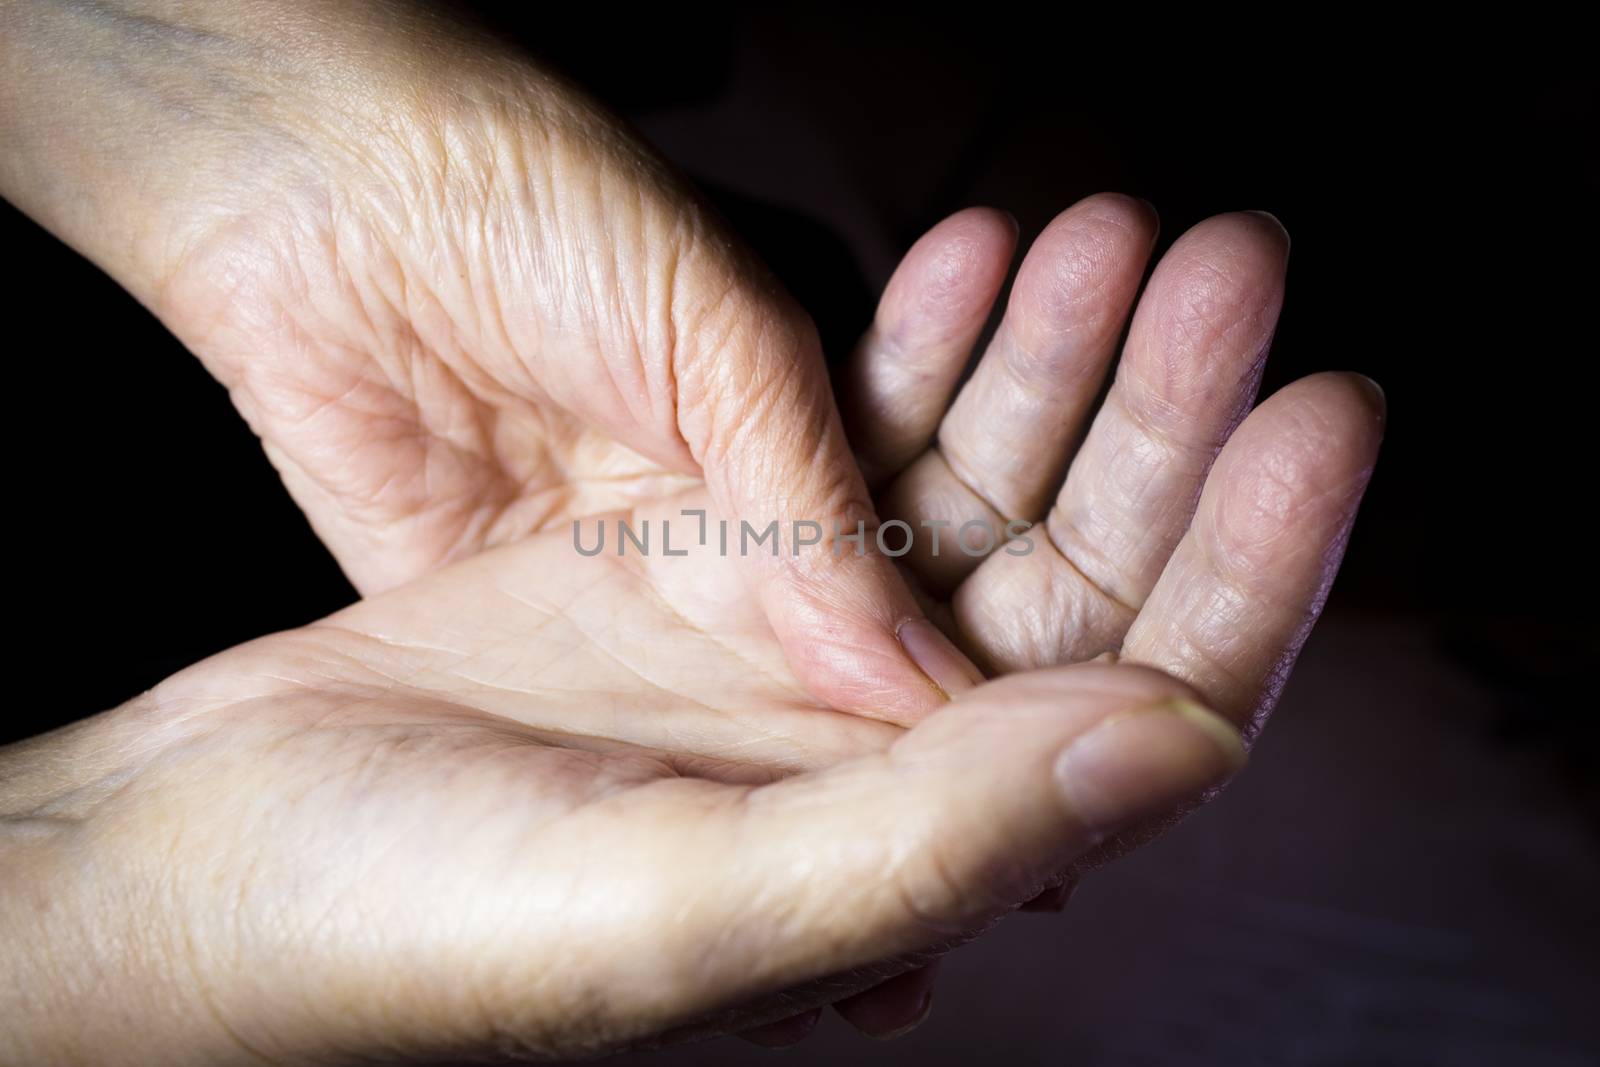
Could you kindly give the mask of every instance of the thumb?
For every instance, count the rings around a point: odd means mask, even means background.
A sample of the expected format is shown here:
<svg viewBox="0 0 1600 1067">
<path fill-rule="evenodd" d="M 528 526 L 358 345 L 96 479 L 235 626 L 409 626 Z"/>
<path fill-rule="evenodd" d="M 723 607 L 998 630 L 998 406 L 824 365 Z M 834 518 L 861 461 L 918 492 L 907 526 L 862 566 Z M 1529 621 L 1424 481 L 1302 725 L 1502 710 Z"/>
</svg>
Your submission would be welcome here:
<svg viewBox="0 0 1600 1067">
<path fill-rule="evenodd" d="M 905 725 L 919 721 L 952 696 L 982 679 L 970 662 L 924 616 L 886 550 L 900 555 L 908 533 L 903 529 L 886 530 L 880 547 L 876 514 L 842 426 L 815 331 L 807 316 L 785 294 L 773 290 L 750 300 L 733 301 L 678 352 L 678 429 L 703 472 L 711 496 L 725 519 L 725 554 L 748 570 L 766 615 L 797 677 L 813 694 L 837 708 Z"/>
<path fill-rule="evenodd" d="M 1119 830 L 1164 813 L 1235 773 L 1246 758 L 1238 735 L 1225 721 L 1196 703 L 1188 686 L 1152 669 L 1082 664 L 1009 677 L 966 693 L 879 754 L 756 789 L 728 814 L 735 832 L 716 834 L 729 855 L 704 857 L 718 874 L 717 892 L 699 894 L 695 906 L 674 912 L 678 930 L 702 944 L 711 930 L 718 950 L 695 956 L 700 991 L 715 1001 L 788 988 L 893 957 L 939 949 L 970 935 L 1029 897 L 1074 859 Z"/>
</svg>

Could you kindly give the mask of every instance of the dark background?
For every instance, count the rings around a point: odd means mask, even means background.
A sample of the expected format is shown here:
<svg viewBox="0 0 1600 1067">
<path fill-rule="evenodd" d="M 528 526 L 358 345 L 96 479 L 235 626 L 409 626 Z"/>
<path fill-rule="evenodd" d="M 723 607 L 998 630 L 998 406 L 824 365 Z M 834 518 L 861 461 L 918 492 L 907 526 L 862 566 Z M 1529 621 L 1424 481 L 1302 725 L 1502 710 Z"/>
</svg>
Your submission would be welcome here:
<svg viewBox="0 0 1600 1067">
<path fill-rule="evenodd" d="M 1135 39 L 1082 32 L 872 16 L 629 14 L 619 41 L 614 11 L 554 23 L 522 6 L 480 5 L 494 21 L 610 102 L 701 184 L 814 313 L 832 355 L 846 352 L 898 256 L 925 228 L 961 206 L 992 203 L 1019 217 L 1024 245 L 1060 208 L 1103 188 L 1143 195 L 1163 213 L 1162 248 L 1207 214 L 1246 207 L 1273 211 L 1293 234 L 1288 298 L 1265 389 L 1320 369 L 1357 369 L 1379 380 L 1390 398 L 1390 433 L 1338 586 L 1252 769 L 1226 796 L 1150 849 L 1088 879 L 1065 916 L 1021 916 L 948 962 L 932 1021 L 898 1046 L 873 1046 L 833 1021 L 788 1059 L 819 1062 L 1380 1063 L 1577 1064 L 1599 1044 L 1592 1007 L 1600 979 L 1597 700 L 1577 679 L 1598 658 L 1592 620 L 1596 197 L 1596 82 L 1550 54 L 1526 69 L 1448 50 L 1195 47 L 1171 63 Z M 0 740 L 15 739 L 113 705 L 206 654 L 332 611 L 355 596 L 295 509 L 219 386 L 113 283 L 8 208 L 2 208 L 11 410 L 17 678 L 30 680 L 0 718 Z M 733 1041 L 646 1059 L 745 1063 L 771 1055 Z"/>
</svg>

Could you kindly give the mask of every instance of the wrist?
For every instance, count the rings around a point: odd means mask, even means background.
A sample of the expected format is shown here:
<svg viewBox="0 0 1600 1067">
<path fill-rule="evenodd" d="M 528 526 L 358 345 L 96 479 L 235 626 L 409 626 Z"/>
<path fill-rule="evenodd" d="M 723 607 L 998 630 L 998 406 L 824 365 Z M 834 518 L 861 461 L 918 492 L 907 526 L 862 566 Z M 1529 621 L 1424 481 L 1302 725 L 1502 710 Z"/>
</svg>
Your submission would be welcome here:
<svg viewBox="0 0 1600 1067">
<path fill-rule="evenodd" d="M 0 750 L 0 946 L 0 1063 L 31 1064 L 232 1062 L 239 1054 L 178 978 L 185 938 L 162 904 L 159 865 L 166 852 L 125 824 L 109 831 L 98 816 L 130 774 L 121 757 L 135 746 L 124 727 L 125 708 Z"/>
</svg>

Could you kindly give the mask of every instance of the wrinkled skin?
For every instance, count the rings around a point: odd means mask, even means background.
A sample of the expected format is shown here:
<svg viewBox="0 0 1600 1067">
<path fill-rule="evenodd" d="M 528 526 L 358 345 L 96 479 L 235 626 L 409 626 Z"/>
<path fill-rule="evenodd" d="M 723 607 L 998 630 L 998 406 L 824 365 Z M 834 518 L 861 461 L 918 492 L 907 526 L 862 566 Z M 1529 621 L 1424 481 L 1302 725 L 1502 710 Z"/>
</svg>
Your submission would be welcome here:
<svg viewBox="0 0 1600 1067">
<path fill-rule="evenodd" d="M 1218 687 L 1199 670 L 1243 642 L 1256 649 L 1293 648 L 1325 584 L 1377 443 L 1372 396 L 1358 379 L 1329 375 L 1305 381 L 1260 408 L 1231 438 L 1176 561 L 1191 598 L 1207 591 L 1183 556 L 1232 559 L 1253 546 L 1277 546 L 1256 571 L 1212 579 L 1218 597 L 1252 582 L 1248 614 L 1176 644 L 1142 646 L 1137 657 L 1201 682 L 1199 690 L 1136 666 L 1080 666 L 1018 675 L 974 688 L 913 730 L 829 709 L 799 685 L 736 566 L 684 537 L 689 557 L 577 556 L 566 528 L 483 553 L 300 631 L 261 640 L 198 665 L 124 708 L 5 755 L 12 871 L 71 894 L 6 931 L 15 944 L 95 959 L 94 944 L 119 944 L 119 965 L 144 977 L 135 997 L 104 976 L 117 1010 L 62 1029 L 91 1049 L 122 1044 L 132 1062 L 154 1047 L 167 1062 L 225 1062 L 251 1052 L 275 1061 L 320 1061 L 340 1052 L 424 1056 L 502 1051 L 569 1055 L 777 1020 L 752 1036 L 792 1041 L 828 1001 L 876 1032 L 915 1020 L 926 992 L 925 969 L 850 996 L 950 945 L 1232 772 L 1241 753 L 1225 727 L 1159 712 L 1174 699 L 1203 700 L 1240 724 L 1262 707 L 1278 677 L 1275 658 L 1256 654 Z M 630 511 L 634 526 L 708 505 L 703 488 L 685 487 Z M 1018 589 L 1012 611 L 1070 630 L 1037 587 Z M 963 643 L 998 660 L 1012 630 L 957 630 Z M 1160 610 L 1160 585 L 1132 632 L 1188 633 Z M 1062 771 L 1058 755 L 1082 734 L 1101 739 L 1097 759 Z M 82 1010 L 77 999 L 40 997 L 30 1014 L 57 1019 Z M 912 283 L 924 242 L 896 281 Z"/>
<path fill-rule="evenodd" d="M 232 175 L 213 210 L 101 247 L 11 177 L 7 192 L 114 271 L 225 381 L 327 543 L 370 598 L 308 629 L 264 639 L 200 664 L 119 710 L 0 754 L 1 936 L 60 975 L 55 983 L 2 976 L 0 996 L 41 1022 L 10 1037 L 26 1061 L 323 1061 L 343 1055 L 571 1054 L 774 1021 L 751 1036 L 776 1044 L 801 1036 L 826 1002 L 874 1033 L 898 1029 L 925 1008 L 929 956 L 1149 830 L 1239 765 L 1237 730 L 1258 728 L 1324 599 L 1378 445 L 1382 399 L 1355 375 L 1318 375 L 1249 410 L 1280 300 L 1286 239 L 1269 218 L 1224 215 L 1180 238 L 1141 298 L 1108 400 L 1091 411 L 1154 239 L 1154 215 L 1125 197 L 1091 197 L 1052 222 L 1027 256 L 996 340 L 952 404 L 951 395 L 1004 275 L 1016 234 L 996 212 L 963 211 L 909 253 L 844 378 L 845 422 L 834 415 L 803 318 L 610 121 L 507 60 L 464 57 L 446 95 L 403 81 L 417 106 L 391 128 L 318 122 L 282 102 L 290 152 L 262 174 Z M 906 638 L 909 596 L 886 561 L 812 550 L 799 564 L 725 560 L 691 544 L 688 558 L 576 555 L 568 520 L 677 518 L 683 508 L 782 518 L 767 488 L 788 481 L 817 515 L 865 513 L 869 484 L 885 520 L 1033 520 L 1029 555 L 911 552 L 903 569 L 945 631 L 991 674 L 1030 671 L 981 685 L 930 636 Z M 933 680 L 894 685 L 892 649 L 854 640 L 868 630 L 906 639 Z M 412 30 L 434 50 L 466 47 L 432 26 Z M 1110 651 L 1143 665 L 1072 665 Z M 851 472 L 844 425 L 868 478 Z M 403 62 L 370 77 L 416 78 Z"/>
<path fill-rule="evenodd" d="M 592 512 L 654 498 L 667 486 L 703 479 L 722 514 L 763 527 L 771 520 L 872 521 L 871 505 L 840 425 L 812 323 L 665 163 L 592 101 L 498 44 L 410 5 L 288 1 L 272 5 L 135 3 L 65 11 L 31 0 L 7 7 L 9 100 L 0 122 L 17 151 L 0 160 L 0 188 L 105 268 L 157 313 L 223 383 L 319 534 L 363 594 L 389 589 L 441 564 Z M 797 673 L 817 696 L 857 712 L 910 723 L 940 704 L 942 681 L 971 672 L 960 653 L 937 641 L 913 661 L 896 636 L 920 611 L 895 569 L 879 556 L 752 559 L 748 573 Z"/>
<path fill-rule="evenodd" d="M 649 570 L 605 562 L 602 576 L 573 567 L 563 539 L 537 539 L 481 555 L 308 628 L 246 645 L 188 670 L 119 711 L 7 755 L 6 856 L 0 927 L 22 959 L 50 959 L 76 980 L 60 987 L 23 982 L 0 995 L 32 1024 L 0 1042 L 20 1062 L 48 1063 L 78 1053 L 95 1062 L 327 1062 L 345 1054 L 431 1057 L 510 1051 L 542 1056 L 603 1052 L 669 1031 L 735 1028 L 835 1000 L 911 962 L 980 928 L 1128 818 L 1154 812 L 1228 775 L 1243 752 L 1217 719 L 1208 733 L 1160 705 L 1193 694 L 1155 671 L 1093 666 L 1005 680 L 968 693 L 912 731 L 819 707 L 795 682 L 749 598 L 714 557 Z M 1067 781 L 1055 763 L 1072 738 L 1132 708 L 1091 764 Z"/>
<path fill-rule="evenodd" d="M 931 552 L 933 537 L 920 536 L 904 560 L 944 625 L 990 674 L 1082 661 L 1111 651 L 1170 671 L 1196 685 L 1234 721 L 1250 730 L 1269 712 L 1332 579 L 1378 444 L 1384 399 L 1374 383 L 1355 375 L 1319 375 L 1294 383 L 1251 413 L 1282 299 L 1289 240 L 1276 219 L 1252 213 L 1217 216 L 1178 238 L 1133 306 L 1156 234 L 1150 206 L 1109 194 L 1089 198 L 1057 216 L 1026 255 L 996 335 L 953 403 L 949 400 L 1010 261 L 1014 235 L 1006 220 L 981 208 L 959 213 L 926 235 L 901 263 L 840 391 L 881 515 L 926 531 L 939 521 L 947 544 L 966 520 L 1028 520 L 1035 552 Z M 1094 405 L 1127 324 L 1127 338 L 1103 404 Z"/>
</svg>

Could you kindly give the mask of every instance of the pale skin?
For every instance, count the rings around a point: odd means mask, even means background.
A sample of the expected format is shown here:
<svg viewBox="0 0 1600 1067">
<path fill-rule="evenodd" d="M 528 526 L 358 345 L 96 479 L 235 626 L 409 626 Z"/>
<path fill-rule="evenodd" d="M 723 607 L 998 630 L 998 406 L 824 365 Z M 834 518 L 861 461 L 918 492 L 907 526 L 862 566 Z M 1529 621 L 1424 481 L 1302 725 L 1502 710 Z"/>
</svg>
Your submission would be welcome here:
<svg viewBox="0 0 1600 1067">
<path fill-rule="evenodd" d="M 1156 224 L 1148 206 L 1113 194 L 1074 204 L 1031 243 L 993 344 L 972 352 L 1017 241 L 1003 214 L 975 208 L 943 221 L 907 254 L 840 383 L 840 418 L 807 322 L 682 183 L 607 115 L 524 60 L 410 7 L 144 4 L 82 12 L 15 0 L 0 6 L 0 189 L 148 303 L 223 382 L 364 600 L 327 620 L 224 652 L 117 709 L 0 754 L 0 1013 L 0 1058 L 8 1062 L 305 1062 L 468 1055 L 570 1056 L 731 1030 L 775 1044 L 801 1038 L 827 1003 L 872 1034 L 899 1031 L 925 1014 L 934 958 L 1007 912 L 1145 836 L 1239 768 L 1326 596 L 1381 437 L 1382 396 L 1359 375 L 1319 374 L 1251 407 L 1282 294 L 1287 238 L 1268 216 L 1220 215 L 1181 237 L 1138 293 Z M 899 563 L 827 550 L 734 562 L 684 539 L 689 557 L 577 556 L 570 521 L 674 519 L 686 508 L 755 520 L 871 516 L 890 520 L 1031 520 L 1031 555 L 914 552 Z"/>
</svg>

